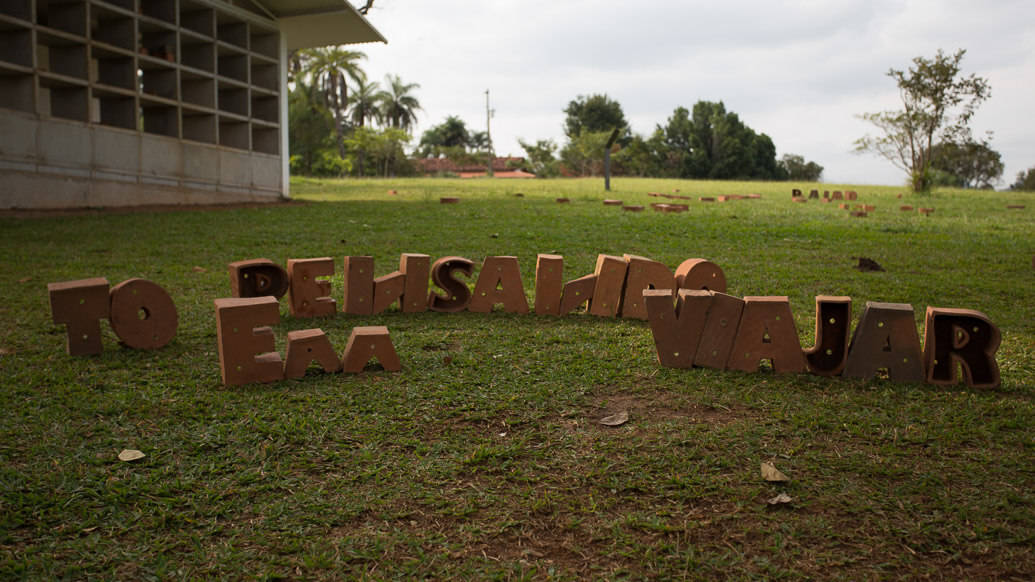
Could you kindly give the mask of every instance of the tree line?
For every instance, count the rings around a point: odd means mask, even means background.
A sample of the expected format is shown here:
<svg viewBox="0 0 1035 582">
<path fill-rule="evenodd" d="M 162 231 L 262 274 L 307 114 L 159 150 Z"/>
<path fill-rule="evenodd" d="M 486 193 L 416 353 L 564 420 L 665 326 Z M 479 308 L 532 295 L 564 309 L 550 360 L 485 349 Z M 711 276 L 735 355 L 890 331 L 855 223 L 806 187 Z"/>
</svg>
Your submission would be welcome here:
<svg viewBox="0 0 1035 582">
<path fill-rule="evenodd" d="M 339 47 L 327 47 L 296 51 L 289 60 L 289 140 L 291 173 L 296 174 L 323 176 L 391 176 L 413 172 L 403 147 L 411 141 L 411 132 L 422 106 L 413 92 L 421 85 L 405 82 L 396 75 L 386 75 L 383 85 L 369 80 L 359 63 L 367 57 L 364 53 Z"/>
</svg>

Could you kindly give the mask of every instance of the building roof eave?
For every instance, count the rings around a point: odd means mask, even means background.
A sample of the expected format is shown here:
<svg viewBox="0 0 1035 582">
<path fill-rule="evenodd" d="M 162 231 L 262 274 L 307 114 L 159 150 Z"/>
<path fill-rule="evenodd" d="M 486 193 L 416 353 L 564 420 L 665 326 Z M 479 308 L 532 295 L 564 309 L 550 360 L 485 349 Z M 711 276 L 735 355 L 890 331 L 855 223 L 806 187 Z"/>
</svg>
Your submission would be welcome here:
<svg viewBox="0 0 1035 582">
<path fill-rule="evenodd" d="M 286 38 L 288 50 L 293 50 L 333 45 L 379 42 L 387 43 L 385 37 L 361 14 L 346 0 L 259 0 L 277 19 L 282 33 Z"/>
</svg>

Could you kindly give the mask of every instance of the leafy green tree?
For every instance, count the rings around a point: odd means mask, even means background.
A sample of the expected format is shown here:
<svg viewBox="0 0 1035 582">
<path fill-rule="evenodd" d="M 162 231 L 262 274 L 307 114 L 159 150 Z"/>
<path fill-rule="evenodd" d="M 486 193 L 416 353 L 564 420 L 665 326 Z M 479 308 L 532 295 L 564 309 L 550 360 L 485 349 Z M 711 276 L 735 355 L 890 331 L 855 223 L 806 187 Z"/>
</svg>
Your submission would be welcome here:
<svg viewBox="0 0 1035 582">
<path fill-rule="evenodd" d="M 947 177 L 946 185 L 967 188 L 992 189 L 1000 181 L 1004 168 L 1000 154 L 991 148 L 987 142 L 970 141 L 960 144 L 950 142 L 935 144 L 931 151 L 931 168 Z"/>
<path fill-rule="evenodd" d="M 563 111 L 566 115 L 564 128 L 565 134 L 571 141 L 584 133 L 605 132 L 609 134 L 616 128 L 620 130 L 623 137 L 630 131 L 620 104 L 610 98 L 605 94 L 595 94 L 588 96 L 579 95 L 576 99 L 571 101 Z"/>
<path fill-rule="evenodd" d="M 342 160 L 335 143 L 334 120 L 331 114 L 323 104 L 316 88 L 297 81 L 295 87 L 288 95 L 289 114 L 289 149 L 292 173 L 308 175 L 342 175 L 345 166 L 336 166 L 331 159 Z"/>
<path fill-rule="evenodd" d="M 411 92 L 421 87 L 416 83 L 404 83 L 398 75 L 385 75 L 385 89 L 379 94 L 381 105 L 381 113 L 384 121 L 389 127 L 403 130 L 404 134 L 410 130 L 417 120 L 416 114 L 421 108 L 419 101 Z"/>
<path fill-rule="evenodd" d="M 348 102 L 348 79 L 358 82 L 365 81 L 366 77 L 359 65 L 359 61 L 367 57 L 364 53 L 337 47 L 324 47 L 304 50 L 298 53 L 301 70 L 301 77 L 318 89 L 324 105 L 334 118 L 334 131 L 341 158 L 345 155 L 344 138 L 346 131 L 346 113 Z"/>
<path fill-rule="evenodd" d="M 380 91 L 379 84 L 375 81 L 368 82 L 358 81 L 352 92 L 350 101 L 349 120 L 355 127 L 364 127 L 367 121 L 380 122 L 381 118 L 379 95 Z"/>
<path fill-rule="evenodd" d="M 354 157 L 362 156 L 371 162 L 365 170 L 368 175 L 380 175 L 384 177 L 395 176 L 401 174 L 412 174 L 413 170 L 408 164 L 403 147 L 411 140 L 411 136 L 401 129 L 395 128 L 385 128 L 380 130 L 368 127 L 356 128 L 345 142 L 350 155 Z"/>
<path fill-rule="evenodd" d="M 527 160 L 536 176 L 540 178 L 554 177 L 559 175 L 559 163 L 554 154 L 557 149 L 556 143 L 551 140 L 538 140 L 533 144 L 524 141 L 519 138 L 519 143 L 525 152 Z"/>
<path fill-rule="evenodd" d="M 927 192 L 931 186 L 932 149 L 939 138 L 942 143 L 965 143 L 970 141 L 969 121 L 980 104 L 991 95 L 988 80 L 974 75 L 965 78 L 961 74 L 960 64 L 966 51 L 960 50 L 950 56 L 939 50 L 933 60 L 920 57 L 913 58 L 913 66 L 906 71 L 890 69 L 887 75 L 897 82 L 903 105 L 903 110 L 861 114 L 861 118 L 871 123 L 881 131 L 877 137 L 868 135 L 856 141 L 856 151 L 873 153 L 886 159 L 907 173 L 914 192 Z"/>
<path fill-rule="evenodd" d="M 786 179 L 795 181 L 814 182 L 820 182 L 824 167 L 813 161 L 806 161 L 803 156 L 795 154 L 784 154 L 780 160 L 779 163 L 786 175 Z"/>
<path fill-rule="evenodd" d="M 578 175 L 583 176 L 601 175 L 603 171 L 603 161 L 604 149 L 611 134 L 612 130 L 596 132 L 583 132 L 568 142 L 560 152 L 560 159 L 569 170 Z"/>
<path fill-rule="evenodd" d="M 465 151 L 471 144 L 472 139 L 463 120 L 456 116 L 448 116 L 444 122 L 430 128 L 423 133 L 417 151 L 420 157 L 437 157 L 448 148 L 458 148 Z"/>
<path fill-rule="evenodd" d="M 682 106 L 676 108 L 664 127 L 659 126 L 655 134 L 660 143 L 656 157 L 664 175 L 685 178 L 708 179 L 781 179 L 784 173 L 776 161 L 774 144 L 767 135 L 757 133 L 743 123 L 735 113 L 726 111 L 723 102 L 698 101 L 694 106 L 692 113 Z"/>
<path fill-rule="evenodd" d="M 1011 190 L 1018 191 L 1035 191 L 1035 166 L 1024 171 L 1018 173 L 1015 183 L 1010 186 Z"/>
</svg>

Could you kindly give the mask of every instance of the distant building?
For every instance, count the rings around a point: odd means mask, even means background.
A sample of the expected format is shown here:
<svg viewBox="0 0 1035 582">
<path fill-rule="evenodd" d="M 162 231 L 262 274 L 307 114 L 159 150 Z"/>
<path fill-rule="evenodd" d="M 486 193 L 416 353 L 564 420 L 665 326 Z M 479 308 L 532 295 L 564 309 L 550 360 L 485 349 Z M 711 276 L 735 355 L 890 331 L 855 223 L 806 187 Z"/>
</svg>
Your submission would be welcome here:
<svg viewBox="0 0 1035 582">
<path fill-rule="evenodd" d="M 418 158 L 413 161 L 418 172 L 426 176 L 430 176 L 446 174 L 453 174 L 462 178 L 469 178 L 486 177 L 487 171 L 485 163 L 458 164 L 452 160 L 445 158 Z M 535 174 L 525 170 L 525 159 L 521 157 L 495 157 L 492 164 L 494 178 L 536 178 Z"/>
<path fill-rule="evenodd" d="M 271 201 L 289 197 L 286 58 L 291 50 L 320 46 L 385 41 L 384 37 L 345 0 L 3 0 L 0 4 L 0 208 L 50 208 Z"/>
</svg>

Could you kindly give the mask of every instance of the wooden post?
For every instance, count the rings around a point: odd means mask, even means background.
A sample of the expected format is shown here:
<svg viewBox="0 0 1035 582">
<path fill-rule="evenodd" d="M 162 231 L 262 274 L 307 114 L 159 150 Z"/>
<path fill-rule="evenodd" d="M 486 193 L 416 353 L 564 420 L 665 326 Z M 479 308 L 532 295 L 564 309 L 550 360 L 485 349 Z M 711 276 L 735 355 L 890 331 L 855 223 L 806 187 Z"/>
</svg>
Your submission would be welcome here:
<svg viewBox="0 0 1035 582">
<path fill-rule="evenodd" d="M 610 191 L 610 151 L 619 134 L 620 130 L 619 128 L 615 128 L 609 138 L 605 147 L 604 158 L 605 191 Z"/>
</svg>

